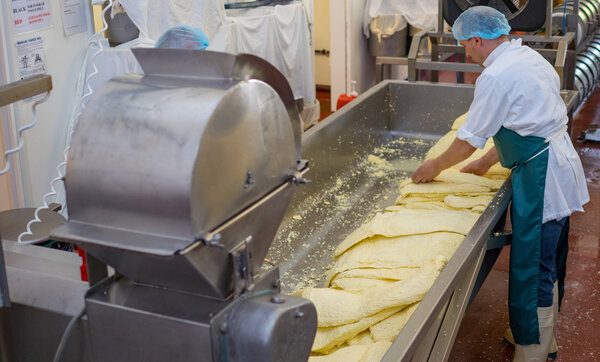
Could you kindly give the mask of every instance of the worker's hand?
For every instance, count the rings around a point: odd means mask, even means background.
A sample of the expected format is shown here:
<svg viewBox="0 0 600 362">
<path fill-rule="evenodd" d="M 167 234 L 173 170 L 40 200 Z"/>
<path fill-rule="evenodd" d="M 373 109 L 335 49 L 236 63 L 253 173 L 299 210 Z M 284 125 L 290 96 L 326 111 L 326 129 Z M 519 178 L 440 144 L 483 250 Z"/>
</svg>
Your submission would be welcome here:
<svg viewBox="0 0 600 362">
<path fill-rule="evenodd" d="M 489 169 L 490 168 L 489 164 L 482 159 L 478 159 L 468 164 L 460 170 L 461 172 L 474 174 L 480 176 L 484 175 Z"/>
<path fill-rule="evenodd" d="M 423 183 L 431 181 L 438 175 L 440 174 L 441 170 L 438 169 L 437 164 L 435 159 L 431 159 L 423 163 L 413 174 L 411 178 L 414 183 Z"/>
</svg>

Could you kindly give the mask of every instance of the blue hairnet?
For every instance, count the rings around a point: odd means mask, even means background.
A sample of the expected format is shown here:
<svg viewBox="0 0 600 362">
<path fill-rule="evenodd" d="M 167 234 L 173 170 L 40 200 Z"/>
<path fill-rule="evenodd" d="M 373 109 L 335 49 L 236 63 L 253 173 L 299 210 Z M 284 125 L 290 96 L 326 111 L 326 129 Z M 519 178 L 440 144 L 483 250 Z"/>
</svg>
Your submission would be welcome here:
<svg viewBox="0 0 600 362">
<path fill-rule="evenodd" d="M 193 49 L 197 49 L 201 50 L 207 48 L 209 41 L 206 35 L 201 29 L 188 26 L 176 26 L 165 31 L 156 42 L 155 48 L 172 48 Z"/>
<path fill-rule="evenodd" d="M 463 40 L 467 40 L 473 37 L 478 37 L 486 39 L 495 39 L 503 35 L 508 35 L 511 29 L 505 16 L 500 12 L 493 8 L 485 6 L 475 6 L 469 8 L 465 11 L 457 18 L 452 27 L 452 31 L 455 39 L 459 41 Z"/>
</svg>

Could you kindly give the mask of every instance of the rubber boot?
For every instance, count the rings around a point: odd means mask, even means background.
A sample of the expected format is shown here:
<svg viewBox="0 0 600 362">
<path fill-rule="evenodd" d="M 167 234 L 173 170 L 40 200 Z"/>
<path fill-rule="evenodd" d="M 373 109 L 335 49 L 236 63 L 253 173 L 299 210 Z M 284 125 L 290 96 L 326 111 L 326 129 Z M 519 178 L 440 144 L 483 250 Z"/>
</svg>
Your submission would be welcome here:
<svg viewBox="0 0 600 362">
<path fill-rule="evenodd" d="M 559 300 L 558 293 L 558 285 L 555 281 L 553 288 L 553 303 L 552 308 L 553 306 L 553 334 L 551 346 L 548 355 L 548 359 L 553 359 L 557 358 L 558 346 L 556 340 L 556 330 L 558 314 L 559 305 L 558 298 Z"/>
<path fill-rule="evenodd" d="M 552 307 L 553 311 L 553 333 L 551 345 L 548 354 L 547 359 L 553 359 L 557 358 L 558 347 L 555 336 L 556 336 L 556 329 L 558 313 L 558 287 L 556 282 L 553 288 L 553 303 Z M 503 338 L 510 344 L 514 346 L 515 345 L 514 338 L 512 332 L 510 328 L 505 330 Z"/>
<path fill-rule="evenodd" d="M 540 344 L 523 345 L 515 344 L 515 350 L 513 362 L 543 362 L 547 360 L 553 337 L 554 327 L 553 306 L 548 307 L 537 308 L 538 320 L 540 335 Z"/>
<path fill-rule="evenodd" d="M 555 334 L 554 333 L 550 349 L 548 355 L 548 359 L 553 359 L 557 358 L 557 352 L 558 348 L 557 343 L 555 338 Z M 514 338 L 512 332 L 510 328 L 507 328 L 504 333 L 503 337 L 505 341 L 513 346 L 515 345 Z M 556 327 L 556 322 L 555 324 L 555 329 Z M 553 312 L 555 311 L 554 309 Z"/>
</svg>

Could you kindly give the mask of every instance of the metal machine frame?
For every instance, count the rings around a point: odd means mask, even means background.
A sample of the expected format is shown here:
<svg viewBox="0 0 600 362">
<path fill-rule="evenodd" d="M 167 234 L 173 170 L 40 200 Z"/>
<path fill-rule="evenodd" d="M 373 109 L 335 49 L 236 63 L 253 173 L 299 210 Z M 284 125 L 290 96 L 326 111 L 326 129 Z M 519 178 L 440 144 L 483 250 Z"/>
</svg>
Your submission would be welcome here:
<svg viewBox="0 0 600 362">
<path fill-rule="evenodd" d="M 464 63 L 464 47 L 456 45 L 452 34 L 444 31 L 444 23 L 443 12 L 447 0 L 438 0 L 438 17 L 437 32 L 424 30 L 414 35 L 407 57 L 375 57 L 377 82 L 389 77 L 391 65 L 408 65 L 408 81 L 418 81 L 418 74 L 420 70 L 432 71 L 431 80 L 435 82 L 438 78 L 437 70 L 460 72 L 458 81 L 461 82 L 465 72 L 480 72 L 484 69 L 476 64 Z M 509 39 L 521 38 L 524 42 L 528 43 L 553 64 L 561 79 L 561 89 L 575 89 L 574 82 L 575 59 L 577 51 L 575 41 L 577 33 L 577 14 L 579 7 L 579 0 L 575 0 L 574 12 L 567 17 L 567 34 L 563 36 L 552 36 L 552 0 L 547 0 L 545 30 L 545 35 L 510 35 Z M 418 53 L 423 39 L 429 39 L 431 43 L 431 59 L 420 58 Z M 441 61 L 446 53 L 460 54 L 462 62 L 456 63 Z"/>
</svg>

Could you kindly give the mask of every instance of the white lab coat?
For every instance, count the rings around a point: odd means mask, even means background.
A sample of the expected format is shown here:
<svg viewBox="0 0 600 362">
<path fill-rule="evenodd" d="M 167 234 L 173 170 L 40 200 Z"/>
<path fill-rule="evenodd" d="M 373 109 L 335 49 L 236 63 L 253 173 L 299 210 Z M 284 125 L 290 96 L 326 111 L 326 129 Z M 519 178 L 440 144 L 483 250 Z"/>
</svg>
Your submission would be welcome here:
<svg viewBox="0 0 600 362">
<path fill-rule="evenodd" d="M 534 50 L 521 44 L 521 39 L 503 43 L 494 50 L 483 63 L 485 68 L 476 83 L 475 96 L 465 123 L 458 131 L 457 137 L 468 142 L 474 147 L 483 148 L 487 139 L 495 135 L 502 126 L 512 130 L 523 136 L 536 136 L 546 139 L 550 144 L 544 203 L 543 222 L 561 218 L 569 215 L 576 211 L 583 211 L 583 205 L 589 201 L 589 195 L 581 162 L 566 131 L 566 127 L 568 120 L 566 107 L 559 93 L 560 84 L 558 75 L 550 63 Z"/>
</svg>

